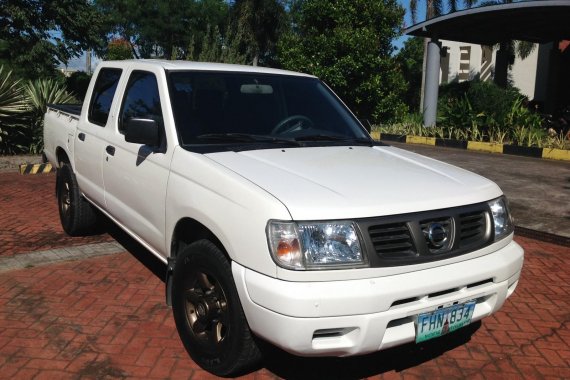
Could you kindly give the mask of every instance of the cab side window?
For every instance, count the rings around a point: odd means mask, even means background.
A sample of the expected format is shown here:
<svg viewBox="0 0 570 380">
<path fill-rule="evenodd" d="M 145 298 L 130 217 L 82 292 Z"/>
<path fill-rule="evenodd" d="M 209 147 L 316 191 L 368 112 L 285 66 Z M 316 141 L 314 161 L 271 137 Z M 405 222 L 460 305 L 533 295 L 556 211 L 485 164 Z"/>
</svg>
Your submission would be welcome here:
<svg viewBox="0 0 570 380">
<path fill-rule="evenodd" d="M 125 93 L 119 117 L 119 129 L 120 133 L 124 134 L 126 129 L 126 124 L 129 119 L 137 118 L 138 119 L 151 119 L 157 122 L 159 126 L 163 126 L 163 119 L 158 88 L 157 79 L 153 73 L 141 71 L 134 71 L 130 76 Z"/>
<path fill-rule="evenodd" d="M 122 71 L 121 69 L 111 68 L 104 68 L 100 70 L 94 86 L 93 92 L 90 103 L 88 114 L 88 119 L 90 122 L 103 127 L 106 125 L 115 93 Z"/>
</svg>

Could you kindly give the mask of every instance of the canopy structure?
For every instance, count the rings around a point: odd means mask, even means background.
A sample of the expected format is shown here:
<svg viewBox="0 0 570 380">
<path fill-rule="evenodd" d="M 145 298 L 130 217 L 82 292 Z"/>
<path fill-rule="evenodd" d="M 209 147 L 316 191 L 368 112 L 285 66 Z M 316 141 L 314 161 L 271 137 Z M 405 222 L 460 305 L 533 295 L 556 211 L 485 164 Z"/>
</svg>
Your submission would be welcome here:
<svg viewBox="0 0 570 380">
<path fill-rule="evenodd" d="M 437 111 L 437 99 L 439 82 L 440 56 L 440 48 L 439 39 L 486 45 L 493 45 L 511 40 L 520 40 L 538 43 L 544 43 L 570 39 L 570 0 L 543 0 L 541 1 L 529 1 L 487 6 L 463 10 L 424 21 L 405 30 L 405 34 L 414 36 L 431 38 L 428 47 L 424 94 L 424 126 L 434 125 Z M 495 71 L 504 70 L 505 79 L 508 65 L 508 57 L 499 57 L 499 50 Z"/>
</svg>

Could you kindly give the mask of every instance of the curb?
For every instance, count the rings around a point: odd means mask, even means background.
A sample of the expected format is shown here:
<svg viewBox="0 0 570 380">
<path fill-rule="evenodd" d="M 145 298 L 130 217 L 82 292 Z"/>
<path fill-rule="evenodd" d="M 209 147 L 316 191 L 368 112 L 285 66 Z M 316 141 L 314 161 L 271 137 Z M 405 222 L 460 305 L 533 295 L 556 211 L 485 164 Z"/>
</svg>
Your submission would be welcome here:
<svg viewBox="0 0 570 380">
<path fill-rule="evenodd" d="M 454 140 L 429 137 L 382 134 L 379 132 L 371 132 L 372 138 L 379 141 L 387 141 L 434 146 L 446 147 L 492 153 L 505 154 L 529 157 L 555 160 L 566 161 L 570 161 L 570 150 L 551 148 L 545 148 L 517 146 L 494 143 Z"/>
<path fill-rule="evenodd" d="M 19 170 L 21 175 L 31 174 L 50 173 L 53 169 L 52 165 L 49 163 L 45 163 L 47 164 L 23 164 L 19 165 Z"/>
<path fill-rule="evenodd" d="M 541 241 L 544 242 L 559 245 L 565 247 L 570 247 L 570 238 L 546 232 L 531 229 L 515 225 L 515 236 L 519 236 Z"/>
</svg>

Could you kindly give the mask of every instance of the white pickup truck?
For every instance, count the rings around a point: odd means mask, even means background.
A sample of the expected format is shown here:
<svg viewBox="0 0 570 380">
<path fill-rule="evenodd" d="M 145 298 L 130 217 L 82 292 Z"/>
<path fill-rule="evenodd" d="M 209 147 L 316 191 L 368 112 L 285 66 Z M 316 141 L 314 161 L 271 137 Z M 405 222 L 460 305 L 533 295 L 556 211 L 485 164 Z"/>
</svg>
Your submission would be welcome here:
<svg viewBox="0 0 570 380">
<path fill-rule="evenodd" d="M 464 170 L 374 141 L 356 118 L 326 85 L 313 76 L 278 70 L 231 65 L 139 60 L 103 63 L 96 69 L 82 107 L 50 106 L 45 116 L 45 156 L 58 167 L 57 195 L 62 225 L 67 234 L 76 235 L 91 229 L 100 211 L 165 263 L 166 292 L 182 342 L 195 362 L 214 374 L 227 376 L 244 370 L 259 359 L 258 338 L 263 339 L 291 353 L 304 356 L 344 356 L 365 354 L 410 342 L 420 342 L 446 334 L 497 311 L 517 286 L 523 262 L 523 251 L 513 240 L 513 225 L 505 197 L 495 183 Z"/>
</svg>

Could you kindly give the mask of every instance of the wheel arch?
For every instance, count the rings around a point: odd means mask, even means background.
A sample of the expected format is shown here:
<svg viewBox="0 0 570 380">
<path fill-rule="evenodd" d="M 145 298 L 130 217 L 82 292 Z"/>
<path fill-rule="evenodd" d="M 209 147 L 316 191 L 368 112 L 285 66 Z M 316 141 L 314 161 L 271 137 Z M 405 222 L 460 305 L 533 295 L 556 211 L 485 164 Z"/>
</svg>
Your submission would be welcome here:
<svg viewBox="0 0 570 380">
<path fill-rule="evenodd" d="M 187 246 L 199 240 L 205 239 L 209 240 L 221 250 L 229 261 L 230 259 L 228 253 L 221 241 L 217 237 L 210 229 L 198 221 L 192 218 L 187 217 L 178 221 L 173 232 L 170 247 L 170 257 L 174 258 Z"/>
<path fill-rule="evenodd" d="M 66 163 L 71 164 L 71 161 L 65 149 L 59 146 L 56 149 L 56 158 L 58 167 L 62 166 L 59 164 L 63 163 Z"/>
<path fill-rule="evenodd" d="M 68 163 L 67 164 L 71 165 L 71 162 L 69 156 L 66 151 L 65 149 L 60 146 L 58 146 L 55 151 L 56 163 L 55 163 L 57 171 L 56 181 L 54 194 L 57 198 L 59 195 L 59 184 L 61 179 L 60 176 L 60 170 L 63 165 L 63 164 Z"/>
<path fill-rule="evenodd" d="M 208 227 L 196 220 L 187 216 L 178 221 L 173 231 L 170 246 L 170 254 L 168 258 L 168 262 L 166 278 L 166 302 L 170 307 L 172 304 L 172 296 L 171 292 L 172 288 L 172 274 L 176 263 L 176 259 L 179 253 L 183 251 L 188 245 L 200 240 L 208 240 L 216 246 L 224 255 L 228 261 L 231 261 L 229 254 L 220 240 Z"/>
</svg>

